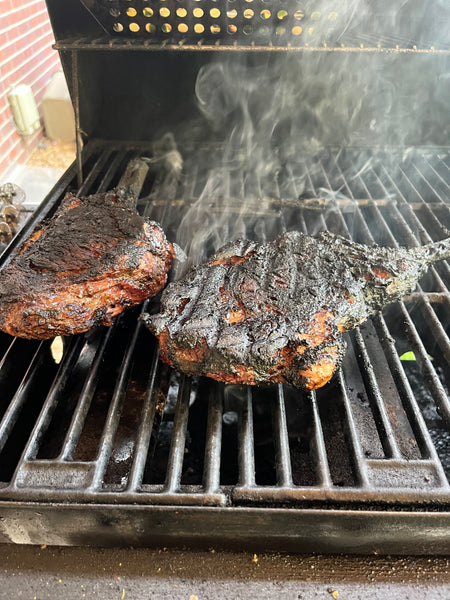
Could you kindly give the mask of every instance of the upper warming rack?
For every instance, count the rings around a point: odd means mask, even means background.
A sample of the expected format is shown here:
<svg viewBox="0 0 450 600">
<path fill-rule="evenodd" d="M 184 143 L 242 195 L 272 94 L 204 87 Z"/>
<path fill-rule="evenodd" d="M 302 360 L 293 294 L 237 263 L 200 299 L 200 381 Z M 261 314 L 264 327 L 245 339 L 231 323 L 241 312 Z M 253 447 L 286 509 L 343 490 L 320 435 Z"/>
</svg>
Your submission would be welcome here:
<svg viewBox="0 0 450 600">
<path fill-rule="evenodd" d="M 450 52 L 450 35 L 444 25 L 450 17 L 450 7 L 436 0 L 430 4 L 411 0 L 404 2 L 353 0 L 342 2 L 330 0 L 68 0 L 76 17 L 62 38 L 56 40 L 58 49 L 78 48 L 147 49 L 211 49 L 278 50 L 392 52 Z M 47 0 L 50 6 L 54 0 Z"/>
</svg>

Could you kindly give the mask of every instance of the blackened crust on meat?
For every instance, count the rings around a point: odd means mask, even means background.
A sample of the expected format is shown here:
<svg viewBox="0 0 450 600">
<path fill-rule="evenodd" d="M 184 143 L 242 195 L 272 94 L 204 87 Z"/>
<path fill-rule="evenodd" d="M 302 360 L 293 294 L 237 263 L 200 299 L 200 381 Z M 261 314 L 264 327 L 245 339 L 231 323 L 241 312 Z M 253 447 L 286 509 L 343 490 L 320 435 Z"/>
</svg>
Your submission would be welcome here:
<svg viewBox="0 0 450 600">
<path fill-rule="evenodd" d="M 184 279 L 169 285 L 163 293 L 160 314 L 144 317 L 147 326 L 159 338 L 162 358 L 170 365 L 188 374 L 209 376 L 220 381 L 245 384 L 288 383 L 305 390 L 316 389 L 328 383 L 341 361 L 346 348 L 341 333 L 357 326 L 387 303 L 395 300 L 412 289 L 430 262 L 450 251 L 450 241 L 433 251 L 428 247 L 415 250 L 367 247 L 326 232 L 314 238 L 290 231 L 267 244 L 244 241 L 233 242 L 224 247 L 206 263 L 194 268 Z"/>
<path fill-rule="evenodd" d="M 0 328 L 7 333 L 21 337 L 41 339 L 83 332 L 97 325 L 112 325 L 112 319 L 126 308 L 141 302 L 157 293 L 164 285 L 175 253 L 158 224 L 144 219 L 137 214 L 132 197 L 125 193 L 110 192 L 79 198 L 72 195 L 66 196 L 54 216 L 28 239 L 18 254 L 0 273 Z"/>
</svg>

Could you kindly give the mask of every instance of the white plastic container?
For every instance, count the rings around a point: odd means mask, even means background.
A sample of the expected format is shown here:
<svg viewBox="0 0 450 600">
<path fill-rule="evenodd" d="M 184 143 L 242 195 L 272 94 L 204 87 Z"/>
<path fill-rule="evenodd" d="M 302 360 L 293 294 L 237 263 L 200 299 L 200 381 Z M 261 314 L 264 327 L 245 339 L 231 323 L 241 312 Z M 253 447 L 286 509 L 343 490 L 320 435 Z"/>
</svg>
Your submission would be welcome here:
<svg viewBox="0 0 450 600">
<path fill-rule="evenodd" d="M 40 128 L 40 121 L 37 107 L 31 87 L 25 84 L 20 84 L 12 88 L 8 95 L 8 99 L 16 126 L 19 132 L 24 135 L 28 135 L 33 133 Z"/>
</svg>

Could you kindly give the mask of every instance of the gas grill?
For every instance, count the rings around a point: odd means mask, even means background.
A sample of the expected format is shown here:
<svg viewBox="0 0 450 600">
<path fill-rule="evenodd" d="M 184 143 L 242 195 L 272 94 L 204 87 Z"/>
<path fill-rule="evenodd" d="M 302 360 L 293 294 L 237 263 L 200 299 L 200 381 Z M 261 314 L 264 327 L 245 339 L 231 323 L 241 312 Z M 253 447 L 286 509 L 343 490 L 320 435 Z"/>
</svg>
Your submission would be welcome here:
<svg viewBox="0 0 450 600">
<path fill-rule="evenodd" d="M 141 312 L 158 312 L 158 297 L 120 316 L 114 325 L 62 340 L 33 341 L 0 334 L 0 540 L 20 543 L 82 545 L 183 545 L 328 552 L 446 554 L 450 551 L 450 417 L 449 264 L 445 261 L 434 265 L 413 292 L 346 336 L 348 348 L 341 370 L 325 388 L 304 394 L 289 386 L 249 387 L 186 377 L 160 362 L 157 343 L 138 318 Z M 138 210 L 162 224 L 169 239 L 185 247 L 190 264 L 208 255 L 221 242 L 241 236 L 265 241 L 290 228 L 313 234 L 326 229 L 366 244 L 414 247 L 449 236 L 450 151 L 448 123 L 439 85 L 449 66 L 450 40 L 443 37 L 431 44 L 436 16 L 448 10 L 438 1 L 431 21 L 413 10 L 417 3 L 405 3 L 420 23 L 415 36 L 393 30 L 388 8 L 368 20 L 366 3 L 351 3 L 343 15 L 328 2 L 272 4 L 207 2 L 48 0 L 49 12 L 74 103 L 78 134 L 78 158 L 3 254 L 5 265 L 32 231 L 55 210 L 67 190 L 87 195 L 120 186 L 130 164 L 140 166 Z M 223 60 L 266 71 L 300 63 L 303 75 L 319 67 L 330 74 L 344 57 L 347 65 L 365 73 L 406 66 L 398 75 L 402 92 L 362 106 L 363 117 L 344 134 L 324 117 L 325 127 L 304 125 L 318 143 L 312 148 L 300 137 L 297 152 L 288 151 L 284 141 L 278 144 L 276 165 L 260 170 L 224 157 L 224 130 L 203 122 L 194 97 L 199 73 Z M 402 137 L 390 120 L 405 104 L 413 110 L 415 126 Z M 184 159 L 181 173 L 167 159 L 174 150 Z M 372 125 L 389 103 L 388 127 Z M 325 98 L 337 80 L 323 76 L 320 82 Z M 202 236 L 201 227 L 212 224 L 219 228 Z M 197 7 L 208 13 L 204 20 L 195 16 Z M 187 266 L 176 265 L 172 278 Z M 316 88 L 305 99 L 312 105 Z"/>
</svg>

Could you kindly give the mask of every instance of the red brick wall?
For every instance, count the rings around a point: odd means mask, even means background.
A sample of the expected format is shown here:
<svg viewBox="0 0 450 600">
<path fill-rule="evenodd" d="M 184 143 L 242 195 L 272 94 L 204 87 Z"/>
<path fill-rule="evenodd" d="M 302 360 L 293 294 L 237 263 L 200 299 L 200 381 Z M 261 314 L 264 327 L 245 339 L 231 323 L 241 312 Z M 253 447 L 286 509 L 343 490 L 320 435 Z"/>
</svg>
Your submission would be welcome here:
<svg viewBox="0 0 450 600">
<path fill-rule="evenodd" d="M 40 112 L 40 103 L 52 73 L 61 68 L 58 53 L 51 48 L 54 40 L 44 0 L 0 0 L 0 162 L 0 184 L 1 176 L 12 162 L 25 162 L 30 153 L 34 150 L 42 136 L 42 132 L 28 136 L 20 136 L 15 127 L 7 96 L 12 85 L 26 84 L 31 87 Z"/>
</svg>

